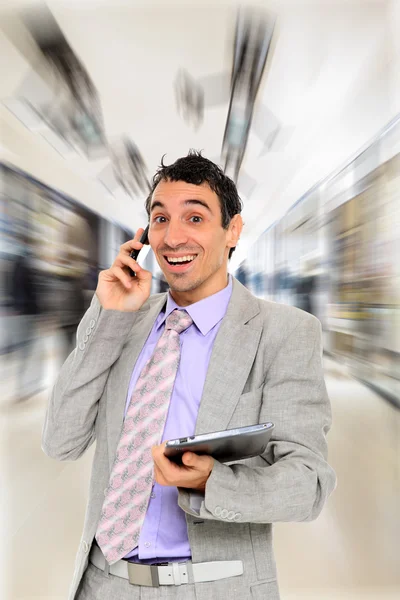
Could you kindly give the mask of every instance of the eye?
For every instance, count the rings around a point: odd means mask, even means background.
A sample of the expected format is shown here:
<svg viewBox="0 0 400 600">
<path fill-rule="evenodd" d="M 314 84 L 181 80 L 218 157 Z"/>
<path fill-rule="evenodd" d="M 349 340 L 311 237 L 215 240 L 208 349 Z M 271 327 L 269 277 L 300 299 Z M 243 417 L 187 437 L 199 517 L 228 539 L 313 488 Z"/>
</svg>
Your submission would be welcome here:
<svg viewBox="0 0 400 600">
<path fill-rule="evenodd" d="M 195 223 L 199 223 L 203 221 L 202 217 L 198 216 L 193 216 L 190 218 L 190 222 L 191 221 Z"/>
<path fill-rule="evenodd" d="M 153 221 L 157 223 L 162 223 L 166 221 L 166 218 L 163 216 L 158 216 L 154 218 Z"/>
</svg>

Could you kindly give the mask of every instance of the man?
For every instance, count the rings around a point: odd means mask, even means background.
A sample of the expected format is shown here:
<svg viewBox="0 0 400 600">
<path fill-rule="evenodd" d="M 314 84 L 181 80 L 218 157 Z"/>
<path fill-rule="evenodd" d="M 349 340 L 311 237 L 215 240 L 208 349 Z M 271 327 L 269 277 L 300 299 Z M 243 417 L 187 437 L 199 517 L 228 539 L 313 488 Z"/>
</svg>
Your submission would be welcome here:
<svg viewBox="0 0 400 600">
<path fill-rule="evenodd" d="M 222 597 L 277 600 L 279 596 L 272 546 L 272 523 L 279 521 L 304 521 L 316 519 L 335 484 L 335 475 L 326 462 L 326 436 L 331 420 L 321 365 L 321 330 L 317 319 L 295 308 L 259 300 L 228 274 L 228 260 L 238 242 L 242 231 L 241 204 L 234 183 L 214 164 L 193 151 L 170 166 L 159 167 L 146 206 L 149 216 L 149 242 L 170 287 L 170 292 L 149 297 L 152 275 L 129 257 L 132 250 L 141 248 L 139 228 L 134 240 L 124 244 L 111 268 L 101 272 L 93 301 L 77 330 L 77 347 L 64 364 L 53 390 L 44 428 L 43 450 L 58 460 L 77 460 L 96 439 L 96 448 L 87 514 L 70 596 L 78 600 L 179 598 L 187 600 L 216 600 Z M 163 456 L 164 441 L 174 438 L 269 421 L 275 422 L 274 436 L 263 456 L 228 465 L 209 457 L 186 453 L 180 467 Z M 128 267 L 137 275 L 132 279 Z"/>
</svg>

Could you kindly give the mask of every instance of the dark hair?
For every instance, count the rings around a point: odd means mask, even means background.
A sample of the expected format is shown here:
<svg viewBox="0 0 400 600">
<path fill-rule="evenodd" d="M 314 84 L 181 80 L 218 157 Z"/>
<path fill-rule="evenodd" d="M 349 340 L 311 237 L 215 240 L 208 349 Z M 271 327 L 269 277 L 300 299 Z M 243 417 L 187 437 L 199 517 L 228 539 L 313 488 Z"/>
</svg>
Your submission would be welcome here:
<svg viewBox="0 0 400 600">
<path fill-rule="evenodd" d="M 219 166 L 201 155 L 201 152 L 190 150 L 187 156 L 178 159 L 172 164 L 168 166 L 163 163 L 164 156 L 161 161 L 161 164 L 152 180 L 151 190 L 145 204 L 147 214 L 150 215 L 151 198 L 154 191 L 160 181 L 183 181 L 190 184 L 199 185 L 205 182 L 218 196 L 220 203 L 222 222 L 222 228 L 227 229 L 233 216 L 242 212 L 242 202 L 240 198 L 235 184 L 222 170 Z M 231 248 L 229 254 L 230 258 L 235 248 Z"/>
</svg>

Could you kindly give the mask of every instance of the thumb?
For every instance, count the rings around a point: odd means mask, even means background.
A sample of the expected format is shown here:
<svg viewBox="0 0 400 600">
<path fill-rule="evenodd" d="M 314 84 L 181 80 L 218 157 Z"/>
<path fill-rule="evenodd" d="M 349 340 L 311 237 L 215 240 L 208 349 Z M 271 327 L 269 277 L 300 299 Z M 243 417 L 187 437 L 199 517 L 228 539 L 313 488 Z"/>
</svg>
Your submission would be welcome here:
<svg viewBox="0 0 400 600">
<path fill-rule="evenodd" d="M 185 452 L 182 457 L 182 461 L 185 466 L 189 466 L 194 467 L 198 466 L 201 461 L 202 456 L 199 456 L 192 452 Z"/>
</svg>

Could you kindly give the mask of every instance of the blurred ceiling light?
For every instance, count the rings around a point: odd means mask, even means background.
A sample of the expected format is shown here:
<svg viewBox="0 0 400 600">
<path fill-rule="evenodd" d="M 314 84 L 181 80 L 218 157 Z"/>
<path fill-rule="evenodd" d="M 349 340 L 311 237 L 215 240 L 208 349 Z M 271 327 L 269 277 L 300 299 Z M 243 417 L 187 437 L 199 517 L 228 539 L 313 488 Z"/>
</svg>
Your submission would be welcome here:
<svg viewBox="0 0 400 600">
<path fill-rule="evenodd" d="M 174 86 L 178 113 L 182 116 L 183 120 L 196 129 L 202 124 L 204 116 L 204 93 L 202 88 L 191 76 L 186 70 L 180 69 L 177 75 Z"/>
<path fill-rule="evenodd" d="M 275 17 L 263 11 L 251 9 L 239 9 L 236 26 L 231 85 L 231 96 L 222 147 L 222 155 L 225 171 L 233 180 L 237 182 L 246 147 L 253 115 L 254 104 L 264 70 L 275 26 Z"/>
<path fill-rule="evenodd" d="M 49 128 L 40 132 L 40 134 L 64 159 L 71 155 L 75 154 L 75 151 L 72 146 L 57 133 L 50 128 Z"/>
<path fill-rule="evenodd" d="M 127 137 L 125 137 L 110 144 L 109 147 L 114 176 L 116 180 L 124 189 L 131 198 L 137 195 L 148 194 L 151 188 L 144 159 L 135 143 Z"/>
<path fill-rule="evenodd" d="M 58 24 L 51 12 L 44 4 L 23 12 L 23 19 L 26 26 L 41 52 L 44 60 L 48 66 L 62 83 L 64 90 L 68 90 L 68 95 L 62 94 L 60 105 L 60 94 L 52 99 L 51 105 L 47 107 L 53 127 L 72 144 L 77 144 L 89 159 L 106 153 L 106 146 L 101 107 L 97 91 L 86 68 L 70 46 Z"/>
<path fill-rule="evenodd" d="M 257 185 L 257 181 L 241 169 L 238 182 L 238 189 L 239 193 L 249 199 L 253 193 Z"/>
<path fill-rule="evenodd" d="M 25 127 L 32 131 L 38 131 L 44 128 L 46 125 L 42 117 L 34 107 L 24 98 L 7 98 L 1 102 Z"/>
<path fill-rule="evenodd" d="M 62 136 L 58 134 L 36 109 L 24 98 L 10 98 L 3 101 L 3 105 L 28 129 L 33 132 L 38 134 L 48 142 L 59 154 L 65 158 L 75 153 L 74 149 Z"/>
</svg>

